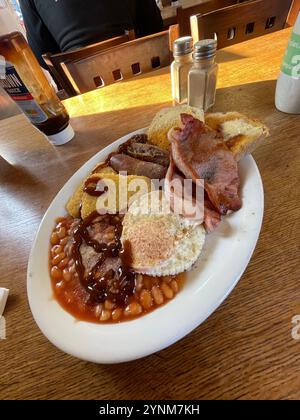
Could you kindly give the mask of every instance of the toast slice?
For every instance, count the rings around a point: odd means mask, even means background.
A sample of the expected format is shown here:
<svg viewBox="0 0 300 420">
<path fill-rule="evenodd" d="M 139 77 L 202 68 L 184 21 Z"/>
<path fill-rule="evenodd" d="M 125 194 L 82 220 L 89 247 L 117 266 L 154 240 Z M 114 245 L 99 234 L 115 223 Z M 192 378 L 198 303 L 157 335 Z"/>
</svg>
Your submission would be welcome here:
<svg viewBox="0 0 300 420">
<path fill-rule="evenodd" d="M 227 113 L 213 113 L 205 115 L 205 121 L 206 125 L 222 134 L 228 146 L 235 156 L 236 160 L 239 161 L 244 157 L 252 152 L 261 145 L 270 134 L 268 127 L 257 120 L 250 119 L 244 115 L 237 112 L 229 112 Z"/>
<path fill-rule="evenodd" d="M 175 106 L 163 109 L 157 113 L 152 122 L 148 130 L 148 135 L 149 143 L 154 145 L 164 150 L 169 151 L 170 149 L 170 143 L 168 139 L 168 132 L 174 127 L 182 127 L 181 118 L 181 114 L 184 113 L 189 114 L 198 119 L 204 122 L 204 112 L 197 108 L 191 107 L 187 105 L 181 105 L 179 106 Z"/>
</svg>

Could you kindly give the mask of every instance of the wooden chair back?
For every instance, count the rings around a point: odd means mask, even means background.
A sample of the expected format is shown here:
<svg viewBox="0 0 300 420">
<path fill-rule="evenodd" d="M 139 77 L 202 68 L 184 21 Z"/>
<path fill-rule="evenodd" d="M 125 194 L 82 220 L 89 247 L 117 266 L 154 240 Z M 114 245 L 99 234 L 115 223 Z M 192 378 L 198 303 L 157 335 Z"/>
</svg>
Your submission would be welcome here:
<svg viewBox="0 0 300 420">
<path fill-rule="evenodd" d="M 54 78 L 60 85 L 64 89 L 68 96 L 73 96 L 77 94 L 65 73 L 63 68 L 64 64 L 70 62 L 86 58 L 98 53 L 98 52 L 106 50 L 113 47 L 130 41 L 135 39 L 135 34 L 134 30 L 129 30 L 123 35 L 116 37 L 97 43 L 78 49 L 62 53 L 54 54 L 48 53 L 43 55 L 43 58 L 49 68 L 50 72 Z"/>
<path fill-rule="evenodd" d="M 290 12 L 288 17 L 287 22 L 289 26 L 294 26 L 295 23 L 300 11 L 300 0 L 294 0 L 291 7 Z"/>
<path fill-rule="evenodd" d="M 118 82 L 122 80 L 129 79 L 143 73 L 147 73 L 162 67 L 169 66 L 173 58 L 171 53 L 173 42 L 179 36 L 178 25 L 173 25 L 169 30 L 142 38 L 140 38 L 92 55 L 81 59 L 65 62 L 62 67 L 74 90 L 78 94 L 80 94 Z"/>
<path fill-rule="evenodd" d="M 191 25 L 192 35 L 195 42 L 202 39 L 216 37 L 218 41 L 218 48 L 222 48 L 279 30 L 285 27 L 292 2 L 292 0 L 255 0 L 244 2 L 205 14 L 199 14 L 191 17 Z"/>
<path fill-rule="evenodd" d="M 209 0 L 194 6 L 188 7 L 181 6 L 177 10 L 177 21 L 179 25 L 180 35 L 182 36 L 186 36 L 191 34 L 190 20 L 191 16 L 199 14 L 204 14 L 229 6 L 236 4 L 240 2 L 239 0 Z"/>
</svg>

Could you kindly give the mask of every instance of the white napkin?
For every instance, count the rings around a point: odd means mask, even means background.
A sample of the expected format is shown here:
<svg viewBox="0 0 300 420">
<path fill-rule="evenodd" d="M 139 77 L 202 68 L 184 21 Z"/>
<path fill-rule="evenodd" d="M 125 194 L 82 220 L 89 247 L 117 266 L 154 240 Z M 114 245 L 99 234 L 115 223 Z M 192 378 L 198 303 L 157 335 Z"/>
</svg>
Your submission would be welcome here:
<svg viewBox="0 0 300 420">
<path fill-rule="evenodd" d="M 4 311 L 7 300 L 9 294 L 9 290 L 4 288 L 0 288 L 0 317 L 1 317 Z"/>
</svg>

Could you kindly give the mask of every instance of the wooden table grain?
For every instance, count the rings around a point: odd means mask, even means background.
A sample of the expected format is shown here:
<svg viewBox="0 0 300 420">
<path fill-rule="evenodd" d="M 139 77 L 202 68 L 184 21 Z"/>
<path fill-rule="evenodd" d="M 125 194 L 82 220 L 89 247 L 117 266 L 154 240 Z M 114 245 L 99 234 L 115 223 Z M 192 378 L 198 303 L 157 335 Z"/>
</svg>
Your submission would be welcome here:
<svg viewBox="0 0 300 420">
<path fill-rule="evenodd" d="M 219 86 L 215 110 L 236 110 L 260 119 L 270 126 L 272 135 L 254 155 L 261 173 L 265 190 L 265 215 L 261 235 L 253 257 L 239 284 L 221 307 L 203 324 L 181 341 L 167 349 L 145 359 L 121 365 L 103 366 L 83 362 L 62 353 L 50 344 L 38 329 L 29 310 L 26 294 L 26 267 L 31 246 L 42 216 L 55 195 L 73 173 L 88 159 L 105 146 L 124 134 L 148 125 L 157 110 L 170 104 L 170 78 L 168 68 L 127 82 L 117 84 L 66 101 L 77 137 L 65 147 L 53 148 L 21 115 L 0 121 L 0 212 L 1 216 L 0 239 L 0 285 L 11 290 L 5 315 L 7 326 L 7 339 L 0 342 L 0 399 L 84 399 L 88 398 L 97 399 L 179 399 L 300 399 L 300 342 L 292 339 L 292 318 L 300 313 L 299 261 L 300 145 L 300 116 L 288 115 L 276 111 L 274 104 L 275 83 L 290 31 L 285 30 L 232 47 L 219 52 L 218 59 L 220 63 Z"/>
</svg>

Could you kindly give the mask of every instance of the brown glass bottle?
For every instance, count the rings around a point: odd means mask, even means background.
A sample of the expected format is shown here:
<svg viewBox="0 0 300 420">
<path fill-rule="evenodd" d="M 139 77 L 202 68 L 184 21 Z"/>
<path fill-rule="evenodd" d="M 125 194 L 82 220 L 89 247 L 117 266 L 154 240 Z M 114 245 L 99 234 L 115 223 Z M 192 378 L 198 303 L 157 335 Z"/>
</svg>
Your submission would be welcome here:
<svg viewBox="0 0 300 420">
<path fill-rule="evenodd" d="M 0 84 L 9 95 L 17 104 L 35 127 L 45 134 L 52 143 L 56 145 L 60 145 L 68 142 L 74 137 L 74 133 L 69 123 L 69 116 L 64 106 L 56 95 L 54 90 L 48 81 L 36 58 L 24 37 L 20 32 L 14 32 L 0 37 L 0 55 L 4 57 L 5 61 L 5 78 L 0 80 Z"/>
</svg>

